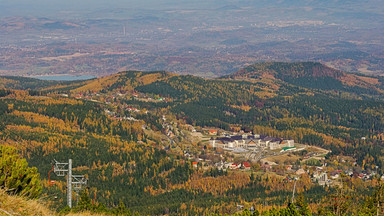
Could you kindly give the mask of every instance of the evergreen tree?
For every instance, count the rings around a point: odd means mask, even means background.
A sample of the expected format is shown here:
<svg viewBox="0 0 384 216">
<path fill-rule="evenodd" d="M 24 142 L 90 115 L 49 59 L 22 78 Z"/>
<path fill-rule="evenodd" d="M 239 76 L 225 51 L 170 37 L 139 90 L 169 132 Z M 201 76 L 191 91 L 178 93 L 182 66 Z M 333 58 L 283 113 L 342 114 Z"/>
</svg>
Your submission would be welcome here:
<svg viewBox="0 0 384 216">
<path fill-rule="evenodd" d="M 295 205 L 298 207 L 298 212 L 301 214 L 299 215 L 308 216 L 312 216 L 312 214 L 308 206 L 307 202 L 306 202 L 303 194 L 301 194 L 297 197 Z"/>
<path fill-rule="evenodd" d="M 130 211 L 127 208 L 126 210 L 125 204 L 121 201 L 120 201 L 118 206 L 114 211 L 113 210 L 114 214 L 119 215 L 130 216 L 132 215 Z"/>
<path fill-rule="evenodd" d="M 279 212 L 283 213 L 280 215 L 293 216 L 299 216 L 301 215 L 297 210 L 295 205 L 291 203 L 289 203 L 287 207 L 288 208 L 286 208 Z"/>
<path fill-rule="evenodd" d="M 36 198 L 41 194 L 42 188 L 40 185 L 39 174 L 36 167 L 28 167 L 28 163 L 18 155 L 16 150 L 10 147 L 4 146 L 0 146 L 0 188 L 5 188 L 6 191 L 11 194 L 15 194 L 25 196 L 29 198 Z"/>
<path fill-rule="evenodd" d="M 81 193 L 78 205 L 76 208 L 76 209 L 81 211 L 86 210 L 92 210 L 93 208 L 91 201 L 91 199 L 89 197 L 88 190 L 83 190 Z"/>
<path fill-rule="evenodd" d="M 384 184 L 380 182 L 380 184 L 376 187 L 375 192 L 372 196 L 367 197 L 360 211 L 359 210 L 359 215 L 382 215 L 383 213 L 382 209 L 382 205 L 384 202 Z"/>
</svg>

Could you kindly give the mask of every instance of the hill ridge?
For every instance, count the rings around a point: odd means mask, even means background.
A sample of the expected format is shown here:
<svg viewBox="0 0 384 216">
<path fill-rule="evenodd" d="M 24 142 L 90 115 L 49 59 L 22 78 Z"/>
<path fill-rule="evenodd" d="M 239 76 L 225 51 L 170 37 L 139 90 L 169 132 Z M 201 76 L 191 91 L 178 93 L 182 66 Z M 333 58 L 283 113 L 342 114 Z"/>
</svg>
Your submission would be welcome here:
<svg viewBox="0 0 384 216">
<path fill-rule="evenodd" d="M 291 77 L 295 78 L 304 77 L 329 77 L 338 78 L 346 74 L 345 72 L 326 66 L 318 62 L 291 62 L 293 63 L 287 62 L 264 62 L 262 63 L 258 63 L 250 65 L 232 74 L 223 77 L 235 78 L 243 75 L 247 75 L 249 79 L 250 78 L 256 78 L 251 76 L 253 75 L 256 76 L 263 73 L 268 73 L 274 75 L 279 75 L 282 77 Z"/>
<path fill-rule="evenodd" d="M 379 94 L 384 93 L 383 89 L 384 85 L 384 80 L 379 77 L 368 76 L 359 74 L 349 73 L 339 70 L 330 67 L 318 62 L 264 62 L 250 65 L 232 74 L 220 78 L 224 79 L 245 80 L 254 80 L 265 79 L 265 78 L 276 81 L 281 81 L 298 86 L 312 89 L 335 90 L 347 90 L 351 88 L 368 89 Z"/>
</svg>

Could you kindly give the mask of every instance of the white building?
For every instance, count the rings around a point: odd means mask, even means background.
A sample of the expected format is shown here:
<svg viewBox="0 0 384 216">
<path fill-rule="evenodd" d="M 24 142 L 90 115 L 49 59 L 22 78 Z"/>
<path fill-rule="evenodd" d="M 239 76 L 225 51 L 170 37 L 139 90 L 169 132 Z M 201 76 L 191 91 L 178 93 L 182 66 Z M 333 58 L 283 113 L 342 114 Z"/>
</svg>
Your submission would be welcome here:
<svg viewBox="0 0 384 216">
<path fill-rule="evenodd" d="M 294 140 L 285 140 L 278 138 L 265 136 L 255 135 L 249 135 L 243 134 L 245 135 L 237 136 L 233 136 L 219 137 L 215 139 L 212 138 L 210 141 L 210 145 L 213 147 L 227 149 L 243 148 L 245 149 L 268 148 L 272 150 L 276 149 L 280 149 L 284 147 L 294 147 Z"/>
</svg>

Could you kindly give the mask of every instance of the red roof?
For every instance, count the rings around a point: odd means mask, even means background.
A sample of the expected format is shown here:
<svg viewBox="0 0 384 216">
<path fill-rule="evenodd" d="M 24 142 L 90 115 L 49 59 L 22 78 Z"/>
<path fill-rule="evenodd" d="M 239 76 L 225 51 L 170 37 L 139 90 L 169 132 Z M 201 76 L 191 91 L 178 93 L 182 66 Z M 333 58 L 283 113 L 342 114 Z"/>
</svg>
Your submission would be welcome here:
<svg viewBox="0 0 384 216">
<path fill-rule="evenodd" d="M 244 161 L 243 166 L 249 168 L 247 167 L 251 167 L 249 163 L 247 162 L 245 162 Z"/>
<path fill-rule="evenodd" d="M 197 165 L 198 162 L 192 162 L 193 165 Z"/>
</svg>

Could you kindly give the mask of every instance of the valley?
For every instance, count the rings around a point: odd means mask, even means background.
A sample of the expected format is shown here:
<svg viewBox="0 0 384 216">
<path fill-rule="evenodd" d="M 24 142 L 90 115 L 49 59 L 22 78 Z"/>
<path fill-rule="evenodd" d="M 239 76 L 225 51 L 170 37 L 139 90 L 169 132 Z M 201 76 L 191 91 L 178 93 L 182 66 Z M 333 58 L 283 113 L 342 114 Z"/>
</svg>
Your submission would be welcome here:
<svg viewBox="0 0 384 216">
<path fill-rule="evenodd" d="M 349 196 L 345 214 L 354 214 L 362 210 L 357 207 L 366 205 L 365 200 L 373 194 L 383 174 L 383 159 L 381 153 L 384 149 L 383 119 L 384 103 L 383 98 L 384 82 L 381 77 L 345 73 L 314 62 L 287 63 L 281 62 L 252 64 L 230 75 L 214 79 L 209 79 L 188 75 L 179 75 L 163 71 L 126 71 L 101 78 L 82 81 L 48 81 L 18 77 L 0 77 L 0 108 L 0 141 L 2 145 L 17 148 L 30 165 L 38 168 L 43 188 L 43 196 L 56 197 L 52 202 L 55 210 L 61 211 L 66 206 L 65 179 L 52 176 L 56 183 L 50 186 L 48 180 L 52 160 L 67 161 L 70 157 L 74 162 L 74 172 L 88 177 L 87 194 L 93 201 L 91 211 L 112 212 L 122 204 L 132 213 L 158 215 L 187 215 L 234 214 L 245 209 L 261 212 L 266 212 L 284 208 L 292 197 L 292 190 L 304 198 L 313 213 L 334 212 L 333 205 L 340 205 L 328 197 Z M 338 193 L 341 184 L 346 190 L 342 193 Z M 326 83 L 335 83 L 332 88 Z"/>
<path fill-rule="evenodd" d="M 384 30 L 381 22 L 384 11 L 375 0 L 364 2 L 349 1 L 347 5 L 339 1 L 288 3 L 284 1 L 265 1 L 257 3 L 246 1 L 195 1 L 193 5 L 183 2 L 167 0 L 160 3 L 151 4 L 140 2 L 131 6 L 120 3 L 122 7 L 101 9 L 93 3 L 83 11 L 70 9 L 62 11 L 42 10 L 40 17 L 30 11 L 6 9 L 11 2 L 0 2 L 0 74 L 24 76 L 62 74 L 104 76 L 111 75 L 123 70 L 135 70 L 146 71 L 165 70 L 173 73 L 211 78 L 227 75 L 247 66 L 259 62 L 282 61 L 286 62 L 309 61 L 321 62 L 334 68 L 345 71 L 363 73 L 367 75 L 383 75 L 384 58 L 382 37 Z M 138 6 L 145 4 L 145 9 Z"/>
<path fill-rule="evenodd" d="M 114 0 L 110 1 L 100 0 L 0 0 L 0 215 L 45 216 L 128 216 L 151 215 L 184 216 L 359 216 L 384 215 L 384 5 L 382 0 L 256 0 Z"/>
</svg>

